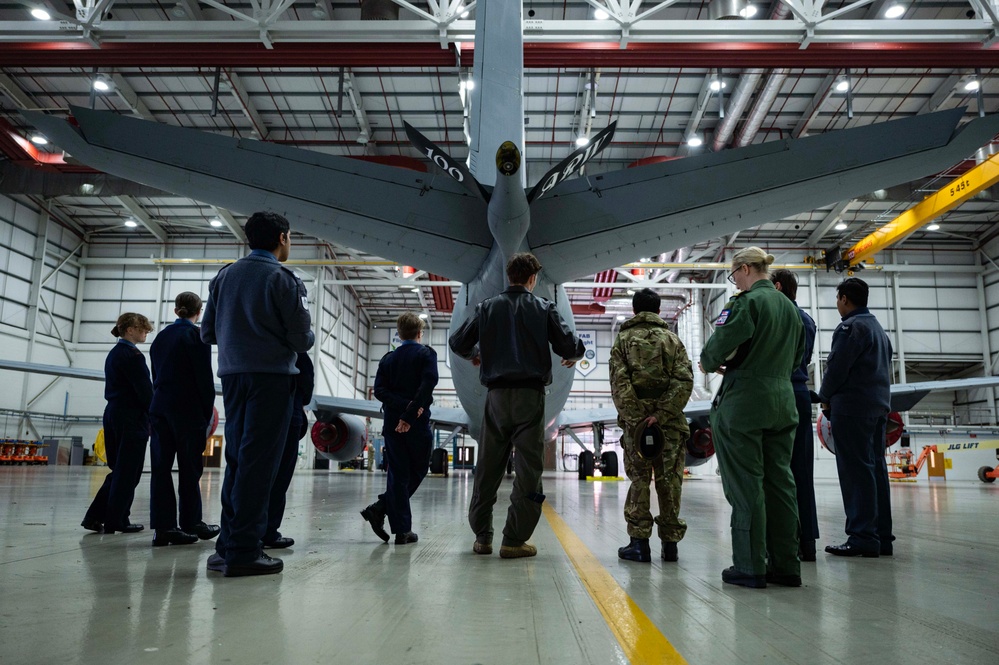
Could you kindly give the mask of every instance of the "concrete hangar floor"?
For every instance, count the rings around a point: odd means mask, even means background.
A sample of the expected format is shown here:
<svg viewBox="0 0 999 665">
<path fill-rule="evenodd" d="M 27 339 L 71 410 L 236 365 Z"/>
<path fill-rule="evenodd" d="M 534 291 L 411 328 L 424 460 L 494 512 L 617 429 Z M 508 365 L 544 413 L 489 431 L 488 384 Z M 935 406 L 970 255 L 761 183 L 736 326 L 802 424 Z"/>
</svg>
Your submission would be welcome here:
<svg viewBox="0 0 999 665">
<path fill-rule="evenodd" d="M 275 663 L 551 665 L 636 663 L 866 665 L 998 662 L 999 600 L 994 574 L 999 554 L 999 487 L 972 482 L 896 484 L 892 487 L 896 540 L 894 558 L 842 559 L 820 554 L 818 563 L 803 565 L 804 587 L 753 590 L 721 584 L 720 571 L 730 564 L 729 509 L 717 478 L 685 481 L 682 513 L 690 527 L 677 564 L 619 562 L 615 549 L 626 540 L 622 509 L 627 483 L 581 483 L 568 473 L 549 473 L 545 479 L 549 505 L 532 541 L 540 548 L 537 558 L 512 560 L 473 555 L 465 514 L 472 483 L 467 472 L 427 479 L 414 499 L 415 526 L 421 538 L 415 545 L 397 546 L 378 541 L 357 513 L 385 487 L 382 473 L 300 471 L 293 480 L 283 532 L 297 539 L 295 548 L 276 553 L 286 561 L 282 575 L 227 579 L 204 570 L 211 544 L 151 548 L 151 532 L 102 536 L 81 530 L 79 519 L 106 470 L 74 467 L 6 468 L 0 475 L 0 662 L 6 664 Z M 819 480 L 816 487 L 823 544 L 842 542 L 843 507 L 836 481 Z M 207 470 L 202 482 L 208 518 L 218 517 L 220 474 Z M 148 478 L 142 478 L 133 508 L 133 521 L 147 518 Z M 506 511 L 503 498 L 495 515 L 498 530 Z"/>
</svg>

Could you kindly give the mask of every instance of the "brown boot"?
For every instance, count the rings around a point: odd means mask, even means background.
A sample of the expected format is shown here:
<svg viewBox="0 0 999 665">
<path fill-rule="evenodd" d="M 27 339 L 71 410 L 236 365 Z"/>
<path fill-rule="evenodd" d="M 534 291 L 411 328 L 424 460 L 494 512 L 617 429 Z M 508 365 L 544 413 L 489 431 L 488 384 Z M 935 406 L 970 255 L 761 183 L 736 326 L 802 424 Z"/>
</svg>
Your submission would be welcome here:
<svg viewBox="0 0 999 665">
<path fill-rule="evenodd" d="M 519 546 L 501 546 L 500 551 L 500 557 L 506 559 L 529 557 L 533 557 L 537 555 L 537 548 L 531 544 L 525 543 Z"/>
</svg>

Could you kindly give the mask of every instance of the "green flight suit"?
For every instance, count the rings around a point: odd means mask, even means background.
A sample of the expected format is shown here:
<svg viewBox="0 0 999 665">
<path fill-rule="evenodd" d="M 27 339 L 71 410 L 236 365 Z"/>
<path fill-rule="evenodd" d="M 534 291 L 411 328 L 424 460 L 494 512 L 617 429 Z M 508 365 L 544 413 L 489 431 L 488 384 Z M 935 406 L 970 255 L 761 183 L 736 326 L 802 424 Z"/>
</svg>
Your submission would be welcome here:
<svg viewBox="0 0 999 665">
<path fill-rule="evenodd" d="M 800 316 L 794 304 L 765 279 L 754 283 L 750 289 L 735 295 L 716 319 L 713 333 L 704 346 L 699 360 L 706 373 L 726 367 L 722 384 L 712 403 L 710 423 L 725 495 L 732 507 L 733 564 L 736 570 L 745 574 L 762 575 L 769 570 L 777 574 L 799 574 L 796 491 L 790 463 L 798 417 L 790 376 L 803 357 L 805 338 Z"/>
<path fill-rule="evenodd" d="M 678 517 L 685 452 L 685 442 L 690 433 L 684 410 L 689 399 L 693 384 L 691 361 L 680 339 L 667 329 L 667 324 L 653 312 L 640 312 L 623 324 L 611 350 L 609 367 L 612 398 L 619 412 L 618 423 L 623 430 L 622 444 L 625 470 L 631 482 L 624 508 L 629 537 L 646 539 L 650 537 L 654 523 L 658 525 L 659 538 L 665 542 L 680 542 L 686 531 L 686 522 Z M 636 425 L 649 416 L 655 416 L 665 436 L 665 445 L 662 453 L 654 459 L 645 459 L 639 454 L 633 437 Z M 659 515 L 653 520 L 650 508 L 651 500 L 650 485 L 654 477 L 659 506 Z"/>
</svg>

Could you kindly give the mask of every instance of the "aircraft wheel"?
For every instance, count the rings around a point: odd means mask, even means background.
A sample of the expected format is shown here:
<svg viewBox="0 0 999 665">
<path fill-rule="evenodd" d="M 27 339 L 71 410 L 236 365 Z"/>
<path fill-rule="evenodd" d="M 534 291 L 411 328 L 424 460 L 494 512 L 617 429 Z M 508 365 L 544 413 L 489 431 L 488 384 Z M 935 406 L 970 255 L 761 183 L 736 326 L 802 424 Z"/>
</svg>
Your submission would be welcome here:
<svg viewBox="0 0 999 665">
<path fill-rule="evenodd" d="M 983 466 L 978 469 L 978 476 L 980 480 L 984 483 L 991 483 L 995 482 L 995 477 L 991 477 L 986 474 L 993 472 L 993 468 L 988 466 Z"/>
<path fill-rule="evenodd" d="M 590 451 L 583 451 L 579 454 L 578 461 L 578 471 L 580 480 L 586 480 L 587 476 L 592 476 L 594 472 L 594 454 Z"/>
<path fill-rule="evenodd" d="M 447 450 L 443 448 L 435 448 L 431 454 L 430 469 L 430 473 L 437 475 L 447 475 Z"/>
<path fill-rule="evenodd" d="M 614 477 L 618 476 L 619 469 L 618 462 L 618 457 L 616 451 L 607 451 L 602 453 L 601 458 L 602 467 L 601 467 L 602 475 L 606 477 Z"/>
</svg>

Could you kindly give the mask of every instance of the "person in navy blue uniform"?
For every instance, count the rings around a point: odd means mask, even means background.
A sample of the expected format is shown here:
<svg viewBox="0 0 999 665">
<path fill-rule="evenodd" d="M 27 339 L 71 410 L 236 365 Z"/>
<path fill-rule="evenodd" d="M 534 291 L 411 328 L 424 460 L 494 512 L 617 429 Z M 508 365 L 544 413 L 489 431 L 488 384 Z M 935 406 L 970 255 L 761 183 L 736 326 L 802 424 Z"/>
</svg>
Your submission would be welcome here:
<svg viewBox="0 0 999 665">
<path fill-rule="evenodd" d="M 847 541 L 840 545 L 826 546 L 825 551 L 836 556 L 869 557 L 893 555 L 893 541 L 889 483 L 885 457 L 887 416 L 890 410 L 890 394 L 892 351 L 890 339 L 868 307 L 869 286 L 861 279 L 850 278 L 837 285 L 837 309 L 843 320 L 835 330 L 823 380 L 818 394 L 831 423 L 836 452 L 836 462 L 845 509 Z"/>
<path fill-rule="evenodd" d="M 380 538 L 387 542 L 389 538 L 383 527 L 386 515 L 397 545 L 416 543 L 419 537 L 412 529 L 411 499 L 428 472 L 433 443 L 430 415 L 433 388 L 438 384 L 437 354 L 431 347 L 421 344 L 425 322 L 412 312 L 405 312 L 397 318 L 397 331 L 402 344 L 382 357 L 377 370 L 373 394 L 383 405 L 383 431 L 387 469 L 387 489 L 377 500 L 360 513 Z"/>
<path fill-rule="evenodd" d="M 103 416 L 103 422 L 107 460 L 112 472 L 108 474 L 93 500 L 81 524 L 86 529 L 112 535 L 116 532 L 133 533 L 143 530 L 143 525 L 130 523 L 129 516 L 135 490 L 141 476 L 149 433 L 148 414 L 154 391 L 145 358 L 136 345 L 144 342 L 152 327 L 147 317 L 136 313 L 123 313 L 110 333 L 119 339 L 105 360 L 105 397 L 107 404 Z"/>
<path fill-rule="evenodd" d="M 809 314 L 797 305 L 796 298 L 798 284 L 796 276 L 790 271 L 782 269 L 772 272 L 771 279 L 776 289 L 784 294 L 797 307 L 805 332 L 805 346 L 801 364 L 793 370 L 791 378 L 798 415 L 798 424 L 795 435 L 790 465 L 796 488 L 799 522 L 799 558 L 803 561 L 815 562 L 816 558 L 816 541 L 819 535 L 814 487 L 814 448 L 812 402 L 811 393 L 808 387 L 809 374 L 808 367 L 811 361 L 816 333 L 816 324 Z"/>
<path fill-rule="evenodd" d="M 279 530 L 284 514 L 286 503 L 286 495 L 298 460 L 299 442 L 308 432 L 308 421 L 305 407 L 311 403 L 314 387 L 314 365 L 308 354 L 300 351 L 295 365 L 299 372 L 295 377 L 295 391 L 292 412 L 284 448 L 269 500 L 267 527 L 263 540 L 263 547 L 274 549 L 286 548 L 294 545 L 294 538 L 282 536 Z"/>
<path fill-rule="evenodd" d="M 203 456 L 208 428 L 212 420 L 215 392 L 210 347 L 202 341 L 196 324 L 202 309 L 202 301 L 199 295 L 192 292 L 183 292 L 176 297 L 174 311 L 178 318 L 157 334 L 150 348 L 150 356 L 154 390 L 150 413 L 151 435 L 151 480 L 150 521 L 155 533 L 152 546 L 191 544 L 200 539 L 211 539 L 218 535 L 220 526 L 206 524 L 202 519 L 202 500 L 199 482 L 203 472 Z M 176 457 L 178 467 L 179 527 L 177 518 L 178 500 L 174 493 L 172 469 Z"/>
<path fill-rule="evenodd" d="M 222 572 L 228 577 L 279 573 L 283 568 L 282 560 L 267 556 L 261 548 L 267 526 L 269 498 L 286 441 L 294 397 L 297 354 L 309 350 L 314 344 L 306 287 L 293 271 L 281 265 L 289 257 L 291 242 L 289 222 L 282 216 L 271 212 L 255 212 L 244 226 L 251 254 L 224 268 L 211 280 L 201 328 L 202 341 L 219 346 L 218 373 L 222 383 L 225 417 L 225 449 L 226 467 L 221 494 L 222 505 L 221 532 L 216 543 L 216 551 L 206 563 L 210 571 Z"/>
</svg>

